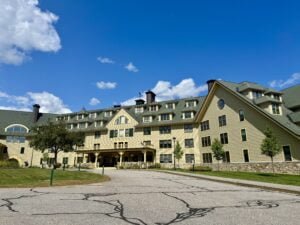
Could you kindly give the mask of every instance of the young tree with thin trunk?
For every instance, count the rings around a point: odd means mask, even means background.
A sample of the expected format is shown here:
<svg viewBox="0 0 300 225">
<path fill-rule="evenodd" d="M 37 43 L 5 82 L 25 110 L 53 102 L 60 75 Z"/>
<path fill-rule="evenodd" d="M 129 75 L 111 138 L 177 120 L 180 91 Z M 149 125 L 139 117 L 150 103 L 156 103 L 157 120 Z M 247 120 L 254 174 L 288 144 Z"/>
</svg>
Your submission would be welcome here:
<svg viewBox="0 0 300 225">
<path fill-rule="evenodd" d="M 274 156 L 275 156 L 280 153 L 282 149 L 281 149 L 277 138 L 274 134 L 272 130 L 269 128 L 267 128 L 264 132 L 265 137 L 262 142 L 261 147 L 261 152 L 262 154 L 270 157 L 271 159 L 272 168 L 273 174 L 275 173 L 274 169 L 273 160 Z"/>
<path fill-rule="evenodd" d="M 184 153 L 181 146 L 179 142 L 177 141 L 175 146 L 174 153 L 176 160 L 177 158 L 178 164 L 179 166 L 179 161 L 182 157 Z"/>
<path fill-rule="evenodd" d="M 219 170 L 219 161 L 223 159 L 225 155 L 225 151 L 223 149 L 223 144 L 216 138 L 215 138 L 212 144 L 211 148 L 213 153 L 213 157 L 218 161 L 218 172 Z"/>
<path fill-rule="evenodd" d="M 54 154 L 54 169 L 57 164 L 57 156 L 60 151 L 66 152 L 75 151 L 76 146 L 84 144 L 84 132 L 71 132 L 66 129 L 66 125 L 62 122 L 56 123 L 49 121 L 46 125 L 35 127 L 33 129 L 34 134 L 30 141 L 30 146 L 39 151 L 43 152 L 47 151 Z"/>
</svg>

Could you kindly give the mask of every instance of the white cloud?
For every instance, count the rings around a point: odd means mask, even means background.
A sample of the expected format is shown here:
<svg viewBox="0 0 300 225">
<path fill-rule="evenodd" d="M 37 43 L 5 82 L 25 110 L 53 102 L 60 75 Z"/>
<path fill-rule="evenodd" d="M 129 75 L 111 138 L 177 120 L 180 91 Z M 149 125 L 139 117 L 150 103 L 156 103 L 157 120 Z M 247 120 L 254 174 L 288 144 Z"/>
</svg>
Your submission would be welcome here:
<svg viewBox="0 0 300 225">
<path fill-rule="evenodd" d="M 100 102 L 101 101 L 96 98 L 94 96 L 92 99 L 91 97 L 89 104 L 92 106 L 98 105 Z"/>
<path fill-rule="evenodd" d="M 103 64 L 113 64 L 116 62 L 111 59 L 106 57 L 101 57 L 101 56 L 97 58 L 98 61 Z"/>
<path fill-rule="evenodd" d="M 158 81 L 154 88 L 150 89 L 156 94 L 156 100 L 158 101 L 162 101 L 180 98 L 192 97 L 197 96 L 201 93 L 203 93 L 207 91 L 207 86 L 206 84 L 198 86 L 197 86 L 192 78 L 187 78 L 189 79 L 184 79 L 176 85 L 172 86 L 171 82 L 167 81 Z M 131 105 L 135 104 L 135 100 L 140 97 L 133 97 L 121 103 L 123 105 Z M 144 92 L 141 98 L 145 99 L 145 94 Z"/>
<path fill-rule="evenodd" d="M 101 82 L 97 82 L 96 85 L 99 89 L 112 89 L 116 88 L 117 84 L 118 83 L 113 82 L 109 82 L 99 81 Z"/>
<path fill-rule="evenodd" d="M 125 66 L 125 70 L 126 69 L 131 72 L 137 72 L 140 70 L 131 62 L 129 62 L 129 64 Z"/>
<path fill-rule="evenodd" d="M 270 82 L 269 83 L 270 86 L 274 88 L 282 88 L 293 85 L 299 83 L 300 83 L 300 73 L 295 73 L 290 76 L 292 77 L 290 77 L 286 80 L 274 80 Z"/>
<path fill-rule="evenodd" d="M 4 101 L 5 105 L 0 106 L 0 109 L 6 109 L 24 111 L 31 111 L 32 109 L 32 105 L 34 104 L 38 104 L 41 106 L 40 111 L 46 113 L 70 113 L 71 111 L 63 102 L 60 98 L 56 96 L 51 93 L 47 92 L 43 92 L 35 93 L 31 92 L 27 92 L 24 96 L 18 96 L 10 95 L 4 92 L 0 92 L 0 99 L 1 105 Z"/>
<path fill-rule="evenodd" d="M 48 11 L 44 12 L 38 7 L 38 0 L 0 0 L 0 16 L 1 14 L 0 23 L 0 63 L 18 65 L 22 64 L 25 60 L 30 58 L 29 53 L 33 51 L 52 52 L 56 52 L 61 48 L 60 39 L 53 25 L 58 20 L 58 16 Z"/>
</svg>

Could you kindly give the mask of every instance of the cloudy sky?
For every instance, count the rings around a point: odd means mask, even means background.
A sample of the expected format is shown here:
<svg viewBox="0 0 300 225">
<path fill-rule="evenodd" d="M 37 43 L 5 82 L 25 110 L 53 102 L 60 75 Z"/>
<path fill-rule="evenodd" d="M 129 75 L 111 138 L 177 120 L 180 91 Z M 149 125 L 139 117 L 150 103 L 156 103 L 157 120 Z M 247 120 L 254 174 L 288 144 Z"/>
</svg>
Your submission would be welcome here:
<svg viewBox="0 0 300 225">
<path fill-rule="evenodd" d="M 31 110 L 32 103 L 39 103 L 43 112 L 65 113 L 79 110 L 83 107 L 90 109 L 109 107 L 115 104 L 132 104 L 137 96 L 147 90 L 153 90 L 158 96 L 158 100 L 163 100 L 193 96 L 205 95 L 207 90 L 205 83 L 208 79 L 220 79 L 237 82 L 252 81 L 278 89 L 282 89 L 300 83 L 300 26 L 299 1 L 264 0 L 242 1 L 209 0 L 205 1 L 187 0 L 103 0 L 99 1 L 73 0 L 0 0 L 0 109 Z"/>
</svg>

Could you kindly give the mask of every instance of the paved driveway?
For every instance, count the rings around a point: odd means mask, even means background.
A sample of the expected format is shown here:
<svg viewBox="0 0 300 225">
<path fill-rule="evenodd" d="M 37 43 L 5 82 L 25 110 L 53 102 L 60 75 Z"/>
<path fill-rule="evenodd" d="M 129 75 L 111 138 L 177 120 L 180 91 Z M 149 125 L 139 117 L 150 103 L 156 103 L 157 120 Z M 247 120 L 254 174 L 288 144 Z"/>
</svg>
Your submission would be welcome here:
<svg viewBox="0 0 300 225">
<path fill-rule="evenodd" d="M 107 171 L 113 180 L 109 182 L 91 185 L 47 188 L 21 189 L 0 189 L 0 225 L 36 224 L 38 225 L 51 224 L 75 225 L 80 224 L 90 225 L 103 224 L 107 225 L 114 224 L 176 224 L 235 225 L 259 224 L 270 225 L 296 225 L 300 224 L 300 197 L 292 194 L 286 194 L 213 182 L 186 177 L 155 172 L 143 171 Z"/>
</svg>

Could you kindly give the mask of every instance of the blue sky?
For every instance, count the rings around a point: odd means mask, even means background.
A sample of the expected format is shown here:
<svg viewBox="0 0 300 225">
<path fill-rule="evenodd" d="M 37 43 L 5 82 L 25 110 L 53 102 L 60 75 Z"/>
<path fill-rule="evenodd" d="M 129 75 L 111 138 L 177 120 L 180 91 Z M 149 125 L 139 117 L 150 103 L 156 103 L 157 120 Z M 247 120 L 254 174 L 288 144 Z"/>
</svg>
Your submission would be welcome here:
<svg viewBox="0 0 300 225">
<path fill-rule="evenodd" d="M 300 1 L 254 1 L 237 1 L 158 0 L 103 0 L 99 1 L 69 0 L 1 0 L 0 5 L 0 67 L 0 108 L 6 109 L 29 110 L 32 103 L 40 103 L 44 112 L 62 112 L 77 111 L 84 107 L 88 109 L 102 108 L 121 103 L 128 104 L 141 92 L 151 89 L 158 93 L 159 100 L 206 94 L 205 82 L 209 79 L 221 79 L 236 82 L 251 81 L 280 89 L 300 83 L 300 16 L 299 11 Z"/>
</svg>

